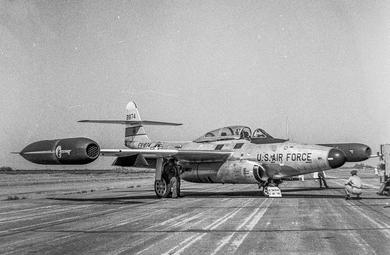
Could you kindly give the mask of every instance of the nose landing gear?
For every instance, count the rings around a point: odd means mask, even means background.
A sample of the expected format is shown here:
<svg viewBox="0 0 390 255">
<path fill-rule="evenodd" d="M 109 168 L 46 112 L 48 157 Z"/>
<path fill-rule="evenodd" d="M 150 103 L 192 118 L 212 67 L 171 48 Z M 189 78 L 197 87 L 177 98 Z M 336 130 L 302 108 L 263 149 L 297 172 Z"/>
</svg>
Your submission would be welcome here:
<svg viewBox="0 0 390 255">
<path fill-rule="evenodd" d="M 263 189 L 261 191 L 264 197 L 281 197 L 281 192 L 279 188 L 278 189 L 278 185 L 282 183 L 282 181 L 277 179 L 276 180 L 272 179 L 268 179 L 266 182 L 258 183 L 259 189 Z"/>
</svg>

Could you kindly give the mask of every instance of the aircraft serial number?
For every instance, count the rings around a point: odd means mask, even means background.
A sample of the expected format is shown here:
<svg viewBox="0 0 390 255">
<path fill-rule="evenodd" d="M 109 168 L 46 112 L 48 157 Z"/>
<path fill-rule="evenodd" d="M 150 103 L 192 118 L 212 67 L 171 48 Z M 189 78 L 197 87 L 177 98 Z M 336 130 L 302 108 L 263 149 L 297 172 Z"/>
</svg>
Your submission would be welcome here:
<svg viewBox="0 0 390 255">
<path fill-rule="evenodd" d="M 136 119 L 136 114 L 134 113 L 129 113 L 131 114 L 127 114 L 126 118 L 127 120 L 131 120 Z"/>
<path fill-rule="evenodd" d="M 258 161 L 267 162 L 277 162 L 292 161 L 307 162 L 311 162 L 312 160 L 312 153 L 289 153 L 285 154 L 279 153 L 259 153 L 261 154 L 257 154 L 257 159 Z"/>
<path fill-rule="evenodd" d="M 148 148 L 153 149 L 160 149 L 161 145 L 162 144 L 148 143 L 138 143 L 137 147 L 140 149 Z"/>
</svg>

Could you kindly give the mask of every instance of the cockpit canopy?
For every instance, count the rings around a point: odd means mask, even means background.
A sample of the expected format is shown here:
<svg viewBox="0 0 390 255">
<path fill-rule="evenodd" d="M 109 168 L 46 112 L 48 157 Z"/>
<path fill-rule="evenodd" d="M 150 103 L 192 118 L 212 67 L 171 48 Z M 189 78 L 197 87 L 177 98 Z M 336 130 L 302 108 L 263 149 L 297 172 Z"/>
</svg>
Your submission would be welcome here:
<svg viewBox="0 0 390 255">
<path fill-rule="evenodd" d="M 221 128 L 208 132 L 204 135 L 193 141 L 198 143 L 209 142 L 221 141 L 226 140 L 232 140 L 245 139 L 249 141 L 254 144 L 282 143 L 288 141 L 284 139 L 275 138 L 268 134 L 267 132 L 260 128 L 257 129 L 252 133 L 250 128 L 245 126 L 240 126 L 230 126 Z"/>
<path fill-rule="evenodd" d="M 204 135 L 193 141 L 198 143 L 207 142 L 211 142 L 225 140 L 232 140 L 245 139 L 250 140 L 254 138 L 259 138 L 270 139 L 274 138 L 271 136 L 262 129 L 259 128 L 254 131 L 253 134 L 250 128 L 245 126 L 227 126 L 229 127 L 225 127 L 221 128 L 208 132 Z"/>
<path fill-rule="evenodd" d="M 250 139 L 251 134 L 251 130 L 249 127 L 243 126 L 228 126 L 230 127 L 225 127 L 221 128 L 208 132 L 204 135 L 193 141 L 196 142 L 209 142 L 225 140 L 230 140 L 245 139 Z"/>
</svg>

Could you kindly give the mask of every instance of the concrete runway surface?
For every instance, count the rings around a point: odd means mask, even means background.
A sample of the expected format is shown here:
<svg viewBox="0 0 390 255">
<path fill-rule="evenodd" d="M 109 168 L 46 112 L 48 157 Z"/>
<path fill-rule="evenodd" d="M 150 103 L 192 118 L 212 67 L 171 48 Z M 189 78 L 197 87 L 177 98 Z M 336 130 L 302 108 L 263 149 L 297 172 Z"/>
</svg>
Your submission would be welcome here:
<svg viewBox="0 0 390 255">
<path fill-rule="evenodd" d="M 85 194 L 62 195 L 51 198 L 10 201 L 0 201 L 0 254 L 234 254 L 371 254 L 389 254 L 390 246 L 390 216 L 389 197 L 376 196 L 377 179 L 371 178 L 362 179 L 366 186 L 362 200 L 344 200 L 343 182 L 347 172 L 333 179 L 328 179 L 329 189 L 318 189 L 318 183 L 312 180 L 284 182 L 281 186 L 284 198 L 263 198 L 255 185 L 232 185 L 183 183 L 183 198 L 175 199 L 156 199 L 151 188 L 134 190 L 116 189 Z"/>
</svg>

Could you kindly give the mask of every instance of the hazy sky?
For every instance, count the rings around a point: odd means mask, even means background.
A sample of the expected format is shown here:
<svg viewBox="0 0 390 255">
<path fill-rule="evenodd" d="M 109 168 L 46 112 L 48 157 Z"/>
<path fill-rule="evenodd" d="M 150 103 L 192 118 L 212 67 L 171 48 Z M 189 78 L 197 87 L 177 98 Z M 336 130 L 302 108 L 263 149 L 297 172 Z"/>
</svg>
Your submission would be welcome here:
<svg viewBox="0 0 390 255">
<path fill-rule="evenodd" d="M 384 1 L 176 1 L 0 1 L 0 164 L 20 168 L 42 168 L 8 152 L 18 151 L 35 140 L 83 136 L 93 138 L 104 148 L 123 147 L 123 126 L 83 124 L 75 123 L 80 119 L 123 119 L 126 103 L 131 99 L 136 100 L 143 119 L 184 122 L 182 127 L 148 127 L 147 131 L 152 139 L 173 140 L 192 140 L 209 130 L 227 125 L 240 124 L 263 128 L 276 137 L 286 137 L 286 116 L 289 121 L 289 136 L 295 141 L 310 143 L 343 142 L 360 142 L 368 144 L 376 151 L 380 143 L 390 143 L 390 123 L 387 112 L 390 106 L 390 1 Z M 99 160 L 91 166 L 99 168 L 109 166 L 112 160 Z"/>
</svg>

